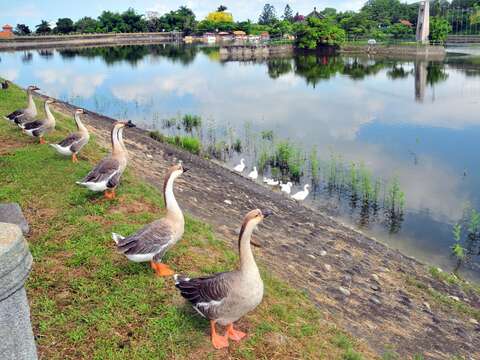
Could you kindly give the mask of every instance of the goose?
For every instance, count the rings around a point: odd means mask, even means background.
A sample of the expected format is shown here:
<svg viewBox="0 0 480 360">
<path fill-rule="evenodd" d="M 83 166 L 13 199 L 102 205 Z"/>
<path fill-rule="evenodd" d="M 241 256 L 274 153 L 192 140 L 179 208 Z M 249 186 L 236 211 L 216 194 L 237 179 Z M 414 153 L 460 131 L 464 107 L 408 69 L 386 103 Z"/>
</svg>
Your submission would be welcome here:
<svg viewBox="0 0 480 360">
<path fill-rule="evenodd" d="M 228 347 L 228 338 L 239 342 L 246 334 L 233 328 L 233 323 L 258 306 L 262 302 L 264 286 L 250 246 L 255 244 L 251 239 L 252 232 L 262 220 L 273 213 L 269 210 L 262 210 L 257 209 L 249 212 L 244 218 L 240 233 L 239 240 L 240 265 L 238 269 L 233 271 L 220 273 L 210 276 L 191 279 L 177 274 L 174 276 L 175 286 L 179 289 L 182 296 L 189 301 L 197 312 L 204 317 L 210 320 L 212 345 L 217 349 Z M 227 327 L 225 336 L 218 335 L 216 331 L 216 323 Z"/>
<path fill-rule="evenodd" d="M 19 124 L 26 122 L 33 121 L 37 115 L 37 109 L 33 97 L 32 92 L 36 90 L 41 90 L 36 86 L 32 85 L 27 88 L 28 101 L 28 105 L 26 108 L 17 110 L 3 117 L 7 120 L 12 121 Z M 2 86 L 3 88 L 3 83 Z"/>
<path fill-rule="evenodd" d="M 287 193 L 285 194 L 289 194 L 291 193 L 291 189 L 293 185 L 292 182 L 288 182 L 285 184 L 280 183 L 282 184 L 280 184 L 281 190 L 281 191 Z"/>
<path fill-rule="evenodd" d="M 87 187 L 90 190 L 96 192 L 104 191 L 105 198 L 110 199 L 115 198 L 115 189 L 118 185 L 121 177 L 127 165 L 128 159 L 128 155 L 123 140 L 123 129 L 126 127 L 136 127 L 131 121 L 116 121 L 111 133 L 112 153 L 97 164 L 86 176 L 82 181 L 75 182 L 79 185 Z"/>
<path fill-rule="evenodd" d="M 267 177 L 263 177 L 263 181 L 264 183 L 268 183 L 269 182 L 274 180 Z"/>
<path fill-rule="evenodd" d="M 309 189 L 308 191 L 309 185 L 307 184 L 304 185 L 304 190 L 302 191 L 300 191 L 291 196 L 291 198 L 298 201 L 302 201 L 305 200 L 309 193 Z"/>
<path fill-rule="evenodd" d="M 55 128 L 56 123 L 55 118 L 51 112 L 49 105 L 54 103 L 56 101 L 52 99 L 47 99 L 44 104 L 46 118 L 42 120 L 36 120 L 28 122 L 21 122 L 17 124 L 23 131 L 25 133 L 30 136 L 39 138 L 40 145 L 46 143 L 43 137 L 46 133 L 53 131 Z"/>
<path fill-rule="evenodd" d="M 88 130 L 82 122 L 80 118 L 80 114 L 84 114 L 84 109 L 77 109 L 74 116 L 78 131 L 70 134 L 67 137 L 57 144 L 50 144 L 59 154 L 67 156 L 72 156 L 72 162 L 78 162 L 77 155 L 82 148 L 88 143 L 90 136 Z"/>
<path fill-rule="evenodd" d="M 234 167 L 234 171 L 239 172 L 240 172 L 240 173 L 244 171 L 245 167 L 245 163 L 243 157 L 240 161 L 240 164 L 239 164 Z"/>
<path fill-rule="evenodd" d="M 272 186 L 277 186 L 279 183 L 278 179 L 276 182 L 274 179 L 268 179 L 268 181 L 266 183 L 267 185 Z"/>
<path fill-rule="evenodd" d="M 258 172 L 256 167 L 254 167 L 252 171 L 248 174 L 248 177 L 253 180 L 256 180 L 258 177 Z"/>
<path fill-rule="evenodd" d="M 184 219 L 183 214 L 175 198 L 173 190 L 174 180 L 189 170 L 180 164 L 170 167 L 165 177 L 163 190 L 165 203 L 167 211 L 166 216 L 147 225 L 134 234 L 126 237 L 112 232 L 112 237 L 117 246 L 117 250 L 122 253 L 130 260 L 136 262 L 143 262 L 150 261 L 151 266 L 155 271 L 158 276 L 170 276 L 174 274 L 174 271 L 160 261 L 166 252 L 182 238 L 184 231 Z"/>
<path fill-rule="evenodd" d="M 1 85 L 1 89 L 5 90 L 8 89 L 9 85 L 9 81 L 7 80 L 6 80 L 2 82 Z"/>
</svg>

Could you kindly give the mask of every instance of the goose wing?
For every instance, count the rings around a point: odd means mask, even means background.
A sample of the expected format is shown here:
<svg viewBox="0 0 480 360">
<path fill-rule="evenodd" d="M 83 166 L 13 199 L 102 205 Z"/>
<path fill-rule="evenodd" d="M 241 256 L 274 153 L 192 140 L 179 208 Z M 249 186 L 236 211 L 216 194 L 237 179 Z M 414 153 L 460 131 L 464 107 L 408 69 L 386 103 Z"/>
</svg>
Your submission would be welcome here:
<svg viewBox="0 0 480 360">
<path fill-rule="evenodd" d="M 61 146 L 62 147 L 68 147 L 70 146 L 81 139 L 81 135 L 78 133 L 71 133 L 64 139 L 57 144 Z"/>
<path fill-rule="evenodd" d="M 85 183 L 89 182 L 100 183 L 108 180 L 108 187 L 113 187 L 117 185 L 120 177 L 120 165 L 119 161 L 110 157 L 104 159 L 92 170 L 87 175 L 87 176 L 81 181 Z"/>
<path fill-rule="evenodd" d="M 34 130 L 39 128 L 43 126 L 44 125 L 43 121 L 39 120 L 35 120 L 35 121 L 28 122 L 23 124 L 23 128 L 26 130 Z"/>
<path fill-rule="evenodd" d="M 117 247 L 120 252 L 126 255 L 149 254 L 156 254 L 157 257 L 161 257 L 173 242 L 173 230 L 169 223 L 163 219 L 152 222 L 147 225 L 134 234 L 128 237 L 118 240 Z"/>
<path fill-rule="evenodd" d="M 5 116 L 10 120 L 13 121 L 17 118 L 23 116 L 24 114 L 23 110 L 17 110 Z"/>
<path fill-rule="evenodd" d="M 219 306 L 229 295 L 232 289 L 232 272 L 222 272 L 209 277 L 203 277 L 191 279 L 180 276 L 175 276 L 175 285 L 180 291 L 181 295 L 191 303 L 196 311 L 208 319 L 216 319 L 218 314 L 217 310 Z"/>
</svg>

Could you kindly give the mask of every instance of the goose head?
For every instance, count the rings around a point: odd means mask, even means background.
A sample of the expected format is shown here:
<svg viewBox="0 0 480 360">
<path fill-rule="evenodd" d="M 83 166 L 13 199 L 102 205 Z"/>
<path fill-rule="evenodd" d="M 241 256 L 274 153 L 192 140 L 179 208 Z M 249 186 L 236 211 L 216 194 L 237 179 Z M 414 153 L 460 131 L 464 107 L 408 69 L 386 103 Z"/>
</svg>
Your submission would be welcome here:
<svg viewBox="0 0 480 360">
<path fill-rule="evenodd" d="M 241 242 L 244 232 L 248 229 L 250 233 L 256 228 L 258 224 L 262 222 L 265 218 L 273 214 L 271 210 L 266 209 L 262 210 L 258 209 L 255 209 L 246 214 L 240 232 L 239 238 Z M 260 245 L 250 239 L 250 243 L 255 246 L 260 247 Z"/>
<path fill-rule="evenodd" d="M 41 89 L 34 85 L 30 85 L 32 86 L 28 86 L 27 90 L 30 91 L 40 90 Z"/>
<path fill-rule="evenodd" d="M 244 159 L 245 158 L 241 158 L 240 162 L 243 166 L 245 161 Z"/>
<path fill-rule="evenodd" d="M 255 167 L 254 165 L 253 170 L 256 174 L 257 170 L 256 165 Z"/>
<path fill-rule="evenodd" d="M 188 171 L 189 169 L 183 166 L 183 165 L 180 161 L 178 164 L 174 165 L 169 168 L 165 177 L 164 184 L 164 192 L 166 189 L 167 185 L 170 180 L 174 180 L 176 179 L 184 173 Z"/>
<path fill-rule="evenodd" d="M 86 112 L 82 109 L 76 109 L 75 114 L 83 114 Z"/>
<path fill-rule="evenodd" d="M 130 121 L 132 120 L 127 120 L 129 121 L 119 121 L 115 122 L 115 127 L 120 128 L 131 127 L 135 127 L 137 126 Z M 81 110 L 80 108 L 79 110 Z"/>
<path fill-rule="evenodd" d="M 291 188 L 293 185 L 293 183 L 291 182 L 287 182 L 287 184 L 286 185 Z"/>
<path fill-rule="evenodd" d="M 305 184 L 304 187 L 304 191 L 308 191 L 309 185 L 310 184 Z"/>
<path fill-rule="evenodd" d="M 46 104 L 50 105 L 51 104 L 55 103 L 56 101 L 54 99 L 50 98 L 46 100 L 45 103 Z"/>
</svg>

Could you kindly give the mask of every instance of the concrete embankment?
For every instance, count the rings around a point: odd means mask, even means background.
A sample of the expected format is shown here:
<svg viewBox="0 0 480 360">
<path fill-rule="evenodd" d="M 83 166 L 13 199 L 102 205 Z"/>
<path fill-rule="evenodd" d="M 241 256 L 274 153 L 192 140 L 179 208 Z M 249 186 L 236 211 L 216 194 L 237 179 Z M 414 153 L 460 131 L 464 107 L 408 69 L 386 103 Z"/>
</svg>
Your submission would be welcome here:
<svg viewBox="0 0 480 360">
<path fill-rule="evenodd" d="M 150 183 L 161 188 L 166 169 L 181 158 L 190 169 L 189 176 L 178 180 L 177 196 L 187 212 L 212 225 L 219 237 L 231 242 L 236 238 L 239 220 L 246 211 L 258 207 L 272 209 L 275 216 L 261 228 L 261 259 L 271 270 L 298 288 L 304 289 L 331 320 L 353 335 L 364 340 L 381 355 L 388 349 L 393 349 L 403 359 L 411 358 L 415 354 L 423 354 L 425 359 L 448 359 L 454 356 L 480 358 L 480 326 L 476 317 L 480 308 L 480 297 L 477 293 L 432 277 L 424 265 L 346 226 L 318 211 L 297 203 L 279 193 L 247 179 L 218 164 L 169 145 L 154 141 L 144 129 L 128 129 L 125 139 L 131 161 L 129 167 Z M 100 144 L 109 147 L 112 119 L 87 111 L 85 122 Z M 55 110 L 72 115 L 75 107 L 58 101 L 55 105 Z M 456 311 L 461 307 L 470 311 Z"/>
<path fill-rule="evenodd" d="M 446 49 L 442 46 L 420 45 L 386 45 L 382 44 L 370 45 L 345 44 L 340 47 L 339 53 L 344 54 L 351 54 L 355 55 L 359 54 L 378 55 L 385 57 L 413 59 L 420 59 L 443 60 L 446 54 Z"/>
<path fill-rule="evenodd" d="M 264 60 L 273 57 L 287 57 L 292 56 L 294 52 L 294 48 L 292 44 L 273 45 L 271 44 L 244 44 L 240 45 L 232 45 L 222 46 L 220 49 L 220 59 L 223 61 L 239 61 Z"/>
<path fill-rule="evenodd" d="M 68 47 L 94 45 L 122 45 L 137 44 L 164 43 L 182 40 L 182 33 L 158 33 L 152 32 L 150 33 L 142 33 L 96 34 L 49 36 L 22 36 L 5 39 L 0 39 L 0 50 L 17 50 L 37 48 Z"/>
</svg>

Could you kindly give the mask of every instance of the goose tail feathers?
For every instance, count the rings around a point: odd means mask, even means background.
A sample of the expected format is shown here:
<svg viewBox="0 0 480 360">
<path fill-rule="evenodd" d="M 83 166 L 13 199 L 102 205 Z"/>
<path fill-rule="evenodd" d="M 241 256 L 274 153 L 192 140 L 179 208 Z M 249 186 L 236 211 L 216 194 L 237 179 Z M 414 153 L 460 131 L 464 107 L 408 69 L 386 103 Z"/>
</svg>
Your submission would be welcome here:
<svg viewBox="0 0 480 360">
<path fill-rule="evenodd" d="M 116 245 L 117 244 L 118 244 L 121 239 L 122 241 L 125 237 L 122 236 L 122 235 L 115 233 L 112 232 L 112 238 Z"/>
</svg>

